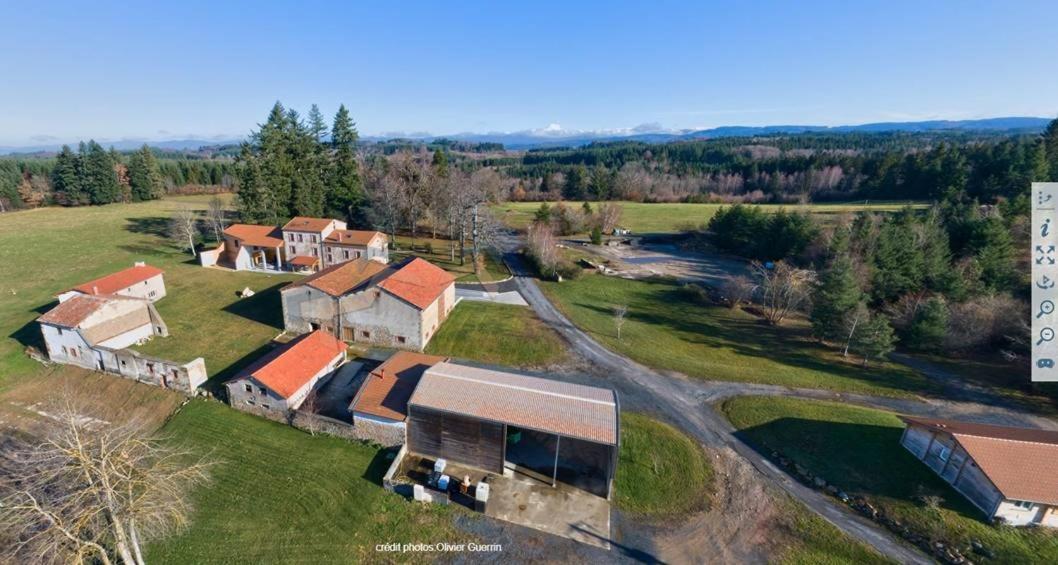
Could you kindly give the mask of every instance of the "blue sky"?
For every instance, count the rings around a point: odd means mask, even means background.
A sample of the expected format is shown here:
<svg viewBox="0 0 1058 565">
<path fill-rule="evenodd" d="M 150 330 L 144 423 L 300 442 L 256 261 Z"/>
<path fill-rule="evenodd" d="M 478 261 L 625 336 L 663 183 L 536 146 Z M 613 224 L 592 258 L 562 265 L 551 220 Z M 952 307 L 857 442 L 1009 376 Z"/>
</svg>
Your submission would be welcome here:
<svg viewBox="0 0 1058 565">
<path fill-rule="evenodd" d="M 481 2 L 252 2 L 84 3 L 1 1 L 6 25 L 0 36 L 0 144 L 39 144 L 80 139 L 239 137 L 250 131 L 277 99 L 304 112 L 315 101 L 329 117 L 342 101 L 351 109 L 362 133 L 407 132 L 449 133 L 533 130 L 556 124 L 566 130 L 604 130 L 654 124 L 673 129 L 724 125 L 813 124 L 834 125 L 878 121 L 1058 114 L 1058 2 L 899 2 Z"/>
</svg>

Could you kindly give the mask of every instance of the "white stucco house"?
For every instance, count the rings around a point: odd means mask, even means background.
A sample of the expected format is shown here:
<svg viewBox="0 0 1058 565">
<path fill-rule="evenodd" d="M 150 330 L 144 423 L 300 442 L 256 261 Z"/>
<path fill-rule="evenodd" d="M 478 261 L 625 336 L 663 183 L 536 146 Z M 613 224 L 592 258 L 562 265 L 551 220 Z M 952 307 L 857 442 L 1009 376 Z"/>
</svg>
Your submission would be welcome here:
<svg viewBox="0 0 1058 565">
<path fill-rule="evenodd" d="M 112 295 L 143 299 L 154 303 L 167 295 L 164 282 L 164 271 L 139 261 L 131 267 L 79 285 L 58 295 L 59 302 L 63 302 L 75 295 Z"/>
</svg>

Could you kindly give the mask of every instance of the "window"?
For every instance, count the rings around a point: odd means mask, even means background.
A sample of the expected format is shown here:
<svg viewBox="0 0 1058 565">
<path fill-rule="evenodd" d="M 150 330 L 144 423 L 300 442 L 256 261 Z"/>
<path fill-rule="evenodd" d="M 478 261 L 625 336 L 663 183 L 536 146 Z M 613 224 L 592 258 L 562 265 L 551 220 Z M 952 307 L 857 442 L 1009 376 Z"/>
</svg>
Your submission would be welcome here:
<svg viewBox="0 0 1058 565">
<path fill-rule="evenodd" d="M 266 391 L 265 388 L 261 387 L 258 387 L 259 393 L 259 394 L 264 395 L 266 395 Z"/>
<path fill-rule="evenodd" d="M 361 334 L 363 338 L 370 338 L 371 335 L 369 331 L 361 331 Z"/>
<path fill-rule="evenodd" d="M 1031 510 L 1034 505 L 1032 502 L 1026 501 L 1021 501 L 1011 500 L 1011 504 L 1020 510 Z"/>
<path fill-rule="evenodd" d="M 153 374 L 154 372 L 154 364 L 152 363 L 147 363 L 146 366 L 147 369 L 150 374 Z"/>
<path fill-rule="evenodd" d="M 397 336 L 396 339 L 399 344 L 403 344 L 406 343 L 406 338 L 403 336 Z"/>
<path fill-rule="evenodd" d="M 303 241 L 303 237 L 302 234 L 297 234 L 297 240 L 298 242 L 302 242 Z"/>
<path fill-rule="evenodd" d="M 951 450 L 947 447 L 942 447 L 938 455 L 938 456 L 941 461 L 946 461 L 950 458 Z"/>
<path fill-rule="evenodd" d="M 61 348 L 63 356 L 68 356 L 68 352 L 66 347 L 64 346 L 61 347 Z"/>
<path fill-rule="evenodd" d="M 247 392 L 251 392 L 252 394 L 252 385 L 248 383 L 245 383 L 244 386 L 244 390 Z"/>
<path fill-rule="evenodd" d="M 289 241 L 293 242 L 295 239 L 295 235 L 291 233 L 290 235 L 289 233 Z"/>
<path fill-rule="evenodd" d="M 154 290 L 150 291 L 149 290 L 148 296 L 150 297 L 152 297 L 156 296 L 156 291 L 152 291 Z"/>
<path fill-rule="evenodd" d="M 346 260 L 350 259 L 350 254 L 349 250 L 343 250 L 344 257 Z"/>
<path fill-rule="evenodd" d="M 126 366 L 127 364 L 125 360 L 123 358 L 120 362 L 122 366 Z"/>
<path fill-rule="evenodd" d="M 240 246 L 240 241 L 238 240 L 234 240 L 234 245 L 237 250 Z"/>
<path fill-rule="evenodd" d="M 267 410 L 268 409 L 270 409 L 270 405 L 268 404 L 262 404 L 261 407 Z"/>
<path fill-rule="evenodd" d="M 254 406 L 255 404 L 256 403 L 252 400 L 247 399 L 246 401 L 245 401 L 247 405 Z"/>
<path fill-rule="evenodd" d="M 315 235 L 310 235 L 310 242 L 315 243 L 316 243 L 317 240 Z"/>
</svg>

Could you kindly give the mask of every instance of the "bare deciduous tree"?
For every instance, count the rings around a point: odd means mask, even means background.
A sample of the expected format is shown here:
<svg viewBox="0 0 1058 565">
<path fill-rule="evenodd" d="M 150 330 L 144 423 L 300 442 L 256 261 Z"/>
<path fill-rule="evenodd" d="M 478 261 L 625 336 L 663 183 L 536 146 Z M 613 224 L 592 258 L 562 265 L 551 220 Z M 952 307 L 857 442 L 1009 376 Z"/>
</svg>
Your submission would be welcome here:
<svg viewBox="0 0 1058 565">
<path fill-rule="evenodd" d="M 740 307 L 743 303 L 748 303 L 751 299 L 756 287 L 755 283 L 748 277 L 743 275 L 725 277 L 721 285 L 721 291 L 723 295 L 728 301 L 728 306 L 733 309 Z"/>
<path fill-rule="evenodd" d="M 185 206 L 181 206 L 175 210 L 170 218 L 168 228 L 168 234 L 171 239 L 179 244 L 183 249 L 185 245 L 193 256 L 197 256 L 195 249 L 194 239 L 198 232 L 198 226 L 195 212 L 192 208 Z"/>
<path fill-rule="evenodd" d="M 606 234 L 612 234 L 614 229 L 618 227 L 623 213 L 622 207 L 618 204 L 611 202 L 606 202 L 599 205 L 597 212 L 598 224 L 602 232 Z"/>
<path fill-rule="evenodd" d="M 11 438 L 0 453 L 0 561 L 16 563 L 110 563 L 118 561 L 127 565 L 143 565 L 142 546 L 149 541 L 170 535 L 188 524 L 191 509 L 190 491 L 209 479 L 210 460 L 173 447 L 171 443 L 149 436 L 138 425 L 113 426 L 84 416 L 68 406 L 60 412 L 45 439 L 37 443 Z"/>
<path fill-rule="evenodd" d="M 226 213 L 223 202 L 219 197 L 215 196 L 209 202 L 206 216 L 206 220 L 214 236 L 214 240 L 219 244 L 222 240 L 222 234 L 225 228 L 226 221 Z"/>
<path fill-rule="evenodd" d="M 626 317 L 628 310 L 627 306 L 623 305 L 613 306 L 613 317 L 617 335 L 617 339 L 621 341 L 621 335 L 623 326 L 626 320 Z"/>
<path fill-rule="evenodd" d="M 814 278 L 813 272 L 797 268 L 783 261 L 778 261 L 770 269 L 758 262 L 753 263 L 752 268 L 758 280 L 758 287 L 761 304 L 763 305 L 765 318 L 770 324 L 777 325 L 792 312 L 800 308 L 808 299 L 810 284 Z"/>
<path fill-rule="evenodd" d="M 529 226 L 527 234 L 527 252 L 535 261 L 542 275 L 554 276 L 557 269 L 559 257 L 555 237 L 549 224 L 534 223 Z"/>
</svg>

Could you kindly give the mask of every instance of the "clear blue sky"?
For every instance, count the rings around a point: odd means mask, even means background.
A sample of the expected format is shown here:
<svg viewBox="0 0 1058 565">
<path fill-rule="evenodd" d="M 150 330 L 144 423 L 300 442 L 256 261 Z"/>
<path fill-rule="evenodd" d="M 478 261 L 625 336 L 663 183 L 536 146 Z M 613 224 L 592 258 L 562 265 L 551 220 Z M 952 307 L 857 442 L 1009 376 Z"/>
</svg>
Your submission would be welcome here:
<svg viewBox="0 0 1058 565">
<path fill-rule="evenodd" d="M 536 129 L 555 123 L 568 130 L 626 128 L 649 122 L 672 128 L 795 123 L 832 125 L 876 121 L 1058 114 L 1058 2 L 943 2 L 930 0 L 867 2 L 499 2 L 474 4 L 455 2 L 105 2 L 68 3 L 4 0 L 4 31 L 0 35 L 0 145 L 49 143 L 91 137 L 102 139 L 243 136 L 262 120 L 275 99 L 304 112 L 315 101 L 329 117 L 342 101 L 350 108 L 362 133 L 427 132 L 438 134 Z"/>
</svg>

